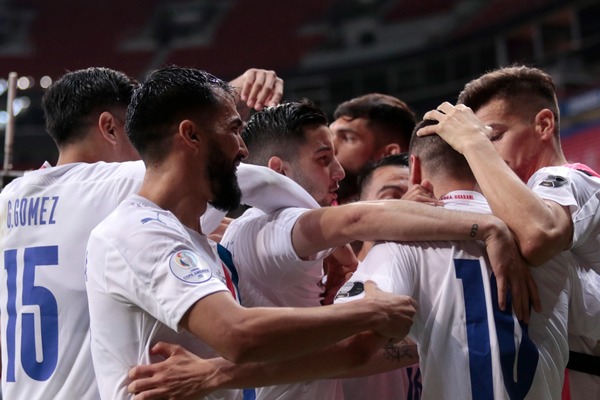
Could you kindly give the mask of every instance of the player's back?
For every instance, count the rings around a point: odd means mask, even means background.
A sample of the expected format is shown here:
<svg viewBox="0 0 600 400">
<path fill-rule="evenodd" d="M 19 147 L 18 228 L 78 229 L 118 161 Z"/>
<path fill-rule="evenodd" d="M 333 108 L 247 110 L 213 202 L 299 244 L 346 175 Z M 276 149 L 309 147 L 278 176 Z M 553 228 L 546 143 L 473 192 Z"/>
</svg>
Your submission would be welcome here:
<svg viewBox="0 0 600 400">
<path fill-rule="evenodd" d="M 144 167 L 141 162 L 101 164 L 78 163 L 32 171 L 13 181 L 0 194 L 0 219 L 3 267 L 0 271 L 2 286 L 0 290 L 0 310 L 2 325 L 2 389 L 4 397 L 14 399 L 97 399 L 98 395 L 89 346 L 89 320 L 84 278 L 85 248 L 91 230 L 115 208 L 125 196 L 138 190 L 143 178 Z"/>
<path fill-rule="evenodd" d="M 496 283 L 482 244 L 477 242 L 421 242 L 404 244 L 383 243 L 374 247 L 347 285 L 347 293 L 356 282 L 374 280 L 382 290 L 412 296 L 418 303 L 418 311 L 410 335 L 418 343 L 423 382 L 422 399 L 541 399 L 560 398 L 560 380 L 552 382 L 555 361 L 565 369 L 555 342 L 566 346 L 566 326 L 559 337 L 551 337 L 547 331 L 548 322 L 544 316 L 536 316 L 537 332 L 543 332 L 534 344 L 524 325 L 519 324 L 512 311 L 502 312 L 497 305 Z M 561 306 L 562 316 L 566 318 L 566 307 Z M 548 312 L 550 318 L 554 313 Z"/>
</svg>

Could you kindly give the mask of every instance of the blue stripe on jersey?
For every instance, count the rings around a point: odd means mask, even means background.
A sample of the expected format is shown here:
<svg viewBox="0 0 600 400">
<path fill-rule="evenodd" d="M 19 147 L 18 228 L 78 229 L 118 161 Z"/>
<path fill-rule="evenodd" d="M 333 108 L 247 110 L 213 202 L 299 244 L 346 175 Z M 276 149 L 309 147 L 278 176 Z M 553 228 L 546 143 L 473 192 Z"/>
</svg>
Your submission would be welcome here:
<svg viewBox="0 0 600 400">
<path fill-rule="evenodd" d="M 255 389 L 243 389 L 243 400 L 255 400 L 256 398 L 256 394 Z"/>
<path fill-rule="evenodd" d="M 491 284 L 492 303 L 500 351 L 501 366 L 504 380 L 504 384 L 511 400 L 521 400 L 527 395 L 532 384 L 537 367 L 539 358 L 539 353 L 537 348 L 528 335 L 528 328 L 526 324 L 520 323 L 522 330 L 522 336 L 517 353 L 515 346 L 515 328 L 514 319 L 512 313 L 512 305 L 511 294 L 507 292 L 506 311 L 502 311 L 496 306 L 498 301 L 497 290 L 497 284 L 495 276 L 492 273 Z M 518 358 L 515 359 L 516 354 Z"/>
<path fill-rule="evenodd" d="M 228 269 L 230 273 L 232 281 L 235 287 L 237 294 L 237 298 L 240 304 L 243 304 L 241 296 L 239 289 L 239 276 L 235 267 L 230 251 L 223 246 L 217 243 L 217 249 L 219 257 Z"/>
<path fill-rule="evenodd" d="M 454 259 L 456 277 L 462 280 L 465 306 L 467 339 L 469 352 L 469 363 L 472 398 L 480 400 L 493 399 L 492 363 L 485 295 L 480 264 L 479 260 Z"/>
</svg>

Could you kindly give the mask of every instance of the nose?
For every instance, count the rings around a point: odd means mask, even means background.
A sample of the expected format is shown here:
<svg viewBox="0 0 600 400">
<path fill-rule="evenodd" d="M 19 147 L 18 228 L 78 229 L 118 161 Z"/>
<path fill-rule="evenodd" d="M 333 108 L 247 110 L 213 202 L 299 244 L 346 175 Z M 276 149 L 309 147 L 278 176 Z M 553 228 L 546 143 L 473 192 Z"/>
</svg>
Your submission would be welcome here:
<svg viewBox="0 0 600 400">
<path fill-rule="evenodd" d="M 345 176 L 345 171 L 336 157 L 335 156 L 332 165 L 331 176 L 335 181 L 339 181 L 343 179 Z"/>
<path fill-rule="evenodd" d="M 242 136 L 238 136 L 239 147 L 239 153 L 242 157 L 242 161 L 243 160 L 247 159 L 249 152 L 244 141 L 241 137 Z"/>
</svg>

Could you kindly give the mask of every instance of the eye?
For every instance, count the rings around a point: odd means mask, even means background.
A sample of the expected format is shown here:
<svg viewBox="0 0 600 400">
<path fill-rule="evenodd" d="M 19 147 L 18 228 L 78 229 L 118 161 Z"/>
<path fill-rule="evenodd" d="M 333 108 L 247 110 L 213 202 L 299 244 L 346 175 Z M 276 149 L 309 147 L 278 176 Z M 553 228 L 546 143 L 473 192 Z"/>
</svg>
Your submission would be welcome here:
<svg viewBox="0 0 600 400">
<path fill-rule="evenodd" d="M 351 134 L 346 134 L 344 140 L 350 143 L 356 141 L 356 136 Z"/>
<path fill-rule="evenodd" d="M 492 142 L 501 140 L 505 133 L 504 131 L 501 132 L 493 131 L 489 138 Z"/>
</svg>

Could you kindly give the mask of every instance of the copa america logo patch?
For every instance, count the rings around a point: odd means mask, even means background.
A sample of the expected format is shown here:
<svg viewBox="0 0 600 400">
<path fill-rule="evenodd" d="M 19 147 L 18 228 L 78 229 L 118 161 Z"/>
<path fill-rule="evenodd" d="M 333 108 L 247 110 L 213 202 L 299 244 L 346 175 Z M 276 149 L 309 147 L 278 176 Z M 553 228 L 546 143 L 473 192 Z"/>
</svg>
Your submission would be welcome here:
<svg viewBox="0 0 600 400">
<path fill-rule="evenodd" d="M 364 293 L 364 283 L 360 281 L 348 281 L 341 287 L 336 295 L 335 300 L 337 300 L 360 295 Z"/>
<path fill-rule="evenodd" d="M 538 185 L 546 187 L 551 187 L 555 188 L 565 186 L 568 182 L 569 181 L 565 178 L 560 176 L 550 175 L 549 175 Z"/>
<path fill-rule="evenodd" d="M 188 250 L 181 250 L 172 254 L 169 263 L 170 271 L 179 279 L 187 283 L 198 284 L 206 281 L 210 279 L 212 275 L 212 271 L 204 260 L 200 256 L 193 252 Z"/>
</svg>

